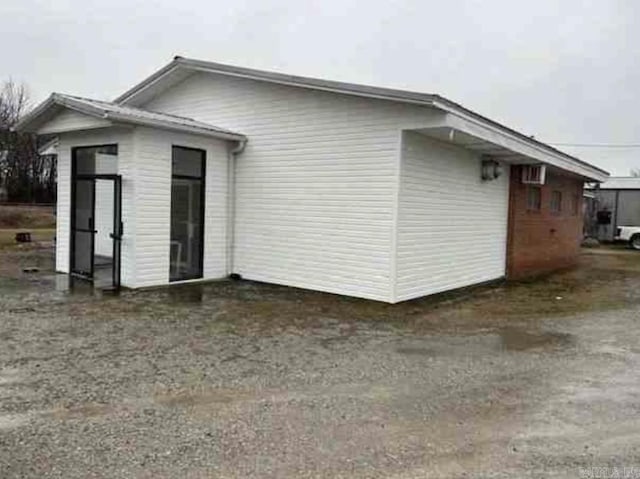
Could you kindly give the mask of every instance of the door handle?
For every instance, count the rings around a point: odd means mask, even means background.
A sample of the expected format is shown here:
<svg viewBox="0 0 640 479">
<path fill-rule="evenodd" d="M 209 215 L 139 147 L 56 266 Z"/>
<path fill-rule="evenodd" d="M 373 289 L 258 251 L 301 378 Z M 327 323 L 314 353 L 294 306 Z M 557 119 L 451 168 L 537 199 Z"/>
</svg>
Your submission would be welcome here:
<svg viewBox="0 0 640 479">
<path fill-rule="evenodd" d="M 121 221 L 119 224 L 119 230 L 117 233 L 113 232 L 109 234 L 109 236 L 111 239 L 118 240 L 122 240 L 123 232 L 123 224 Z"/>
</svg>

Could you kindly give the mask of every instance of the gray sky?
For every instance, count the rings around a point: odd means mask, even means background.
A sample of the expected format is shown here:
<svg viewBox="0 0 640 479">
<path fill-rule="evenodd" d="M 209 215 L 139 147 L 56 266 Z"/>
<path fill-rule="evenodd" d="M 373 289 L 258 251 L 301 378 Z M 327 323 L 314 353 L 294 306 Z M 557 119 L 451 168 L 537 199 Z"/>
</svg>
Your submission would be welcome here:
<svg viewBox="0 0 640 479">
<path fill-rule="evenodd" d="M 328 0 L 316 1 L 294 0 L 144 0 L 1 0 L 0 5 L 2 58 L 0 80 L 10 77 L 28 83 L 34 101 L 44 100 L 51 90 L 110 100 L 172 59 L 175 54 L 219 62 L 330 79 L 438 93 L 545 142 L 640 144 L 640 27 L 640 3 L 635 0 L 462 0 L 445 2 L 425 0 Z M 561 148 L 618 175 L 627 175 L 631 167 L 640 167 L 640 149 Z"/>
</svg>

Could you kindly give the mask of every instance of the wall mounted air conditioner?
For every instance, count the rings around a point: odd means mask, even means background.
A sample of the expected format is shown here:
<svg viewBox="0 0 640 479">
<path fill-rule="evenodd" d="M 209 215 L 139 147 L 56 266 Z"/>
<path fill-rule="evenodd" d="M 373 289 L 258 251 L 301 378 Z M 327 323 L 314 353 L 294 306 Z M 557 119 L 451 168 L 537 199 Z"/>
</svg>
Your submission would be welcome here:
<svg viewBox="0 0 640 479">
<path fill-rule="evenodd" d="M 521 182 L 524 184 L 541 185 L 545 185 L 546 169 L 546 165 L 523 165 L 522 169 L 522 173 Z"/>
</svg>

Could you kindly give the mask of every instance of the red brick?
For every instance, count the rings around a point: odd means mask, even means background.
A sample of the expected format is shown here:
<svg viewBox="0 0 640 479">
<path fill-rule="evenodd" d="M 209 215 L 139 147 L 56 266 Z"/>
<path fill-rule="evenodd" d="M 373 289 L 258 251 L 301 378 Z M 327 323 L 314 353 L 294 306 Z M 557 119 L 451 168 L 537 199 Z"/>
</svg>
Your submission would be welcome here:
<svg viewBox="0 0 640 479">
<path fill-rule="evenodd" d="M 521 166 L 511 166 L 510 184 L 508 242 L 507 247 L 507 279 L 520 279 L 539 275 L 575 265 L 578 257 L 583 228 L 583 221 L 581 204 L 583 180 L 548 171 L 545 185 L 541 186 L 541 211 L 528 211 L 527 206 L 527 197 L 528 185 L 521 183 Z M 551 199 L 553 191 L 562 191 L 562 211 L 558 213 L 551 212 Z M 578 202 L 577 215 L 572 209 L 572 199 L 575 195 Z"/>
</svg>

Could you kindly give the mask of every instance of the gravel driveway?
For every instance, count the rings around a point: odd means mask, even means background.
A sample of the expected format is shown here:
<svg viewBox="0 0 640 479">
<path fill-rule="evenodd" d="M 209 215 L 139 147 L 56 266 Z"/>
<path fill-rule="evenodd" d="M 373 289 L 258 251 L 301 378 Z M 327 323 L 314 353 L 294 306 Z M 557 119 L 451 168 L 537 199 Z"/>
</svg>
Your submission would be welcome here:
<svg viewBox="0 0 640 479">
<path fill-rule="evenodd" d="M 100 297 L 81 287 L 67 291 L 64 278 L 52 275 L 50 250 L 0 252 L 0 477 L 121 478 L 197 478 L 380 477 L 403 478 L 458 477 L 591 477 L 615 467 L 640 468 L 640 256 L 631 252 L 602 250 L 585 254 L 580 268 L 538 282 L 477 289 L 468 293 L 392 305 L 246 282 L 177 287 Z M 29 275 L 20 272 L 23 265 L 38 265 L 42 272 Z"/>
</svg>

